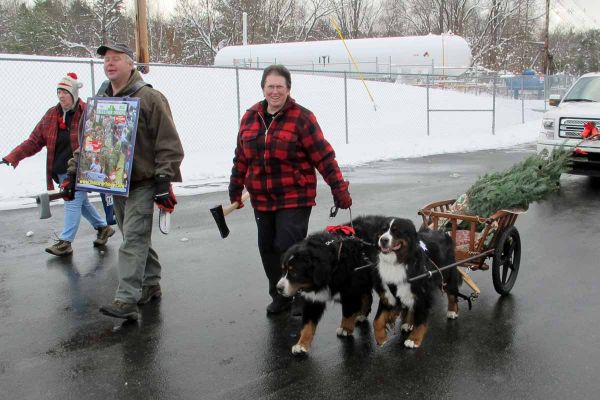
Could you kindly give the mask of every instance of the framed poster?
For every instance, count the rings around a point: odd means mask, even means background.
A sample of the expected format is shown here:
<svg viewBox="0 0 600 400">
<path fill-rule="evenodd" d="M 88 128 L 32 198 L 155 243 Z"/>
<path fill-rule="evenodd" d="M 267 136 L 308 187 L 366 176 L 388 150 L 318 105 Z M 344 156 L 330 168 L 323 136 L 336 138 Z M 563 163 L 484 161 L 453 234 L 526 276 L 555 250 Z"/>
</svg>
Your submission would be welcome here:
<svg viewBox="0 0 600 400">
<path fill-rule="evenodd" d="M 140 102 L 138 98 L 124 98 L 94 97 L 88 99 L 87 108 L 82 125 L 82 134 L 80 140 L 80 150 L 76 180 L 76 190 L 92 191 L 122 196 L 128 196 L 129 188 L 129 179 L 132 167 L 136 133 L 139 115 Z"/>
</svg>

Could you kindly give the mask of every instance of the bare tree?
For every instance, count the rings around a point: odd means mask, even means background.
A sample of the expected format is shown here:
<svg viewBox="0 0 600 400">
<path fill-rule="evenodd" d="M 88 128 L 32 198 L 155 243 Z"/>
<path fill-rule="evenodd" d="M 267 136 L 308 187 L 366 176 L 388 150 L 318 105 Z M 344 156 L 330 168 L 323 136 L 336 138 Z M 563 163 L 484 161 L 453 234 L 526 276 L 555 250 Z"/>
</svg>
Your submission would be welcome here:
<svg viewBox="0 0 600 400">
<path fill-rule="evenodd" d="M 358 38 L 371 36 L 374 32 L 374 28 L 382 9 L 381 3 L 371 0 L 330 0 L 333 10 L 334 15 L 339 23 L 342 33 L 347 38 Z"/>
<path fill-rule="evenodd" d="M 224 37 L 222 29 L 222 18 L 216 9 L 216 0 L 180 0 L 177 5 L 175 18 L 177 27 L 177 33 L 183 41 L 184 52 L 183 56 L 185 61 L 193 61 L 203 63 L 212 63 L 214 56 L 219 49 L 219 44 Z"/>
<path fill-rule="evenodd" d="M 124 7 L 124 0 L 93 0 L 93 5 L 92 9 L 95 20 L 98 26 L 98 29 L 96 33 L 97 39 L 100 43 L 104 43 L 109 40 L 117 37 L 115 28 L 122 17 L 122 11 Z"/>
<path fill-rule="evenodd" d="M 316 39 L 323 39 L 323 32 L 322 30 L 317 33 L 317 29 L 319 26 L 323 26 L 323 20 L 328 24 L 327 17 L 333 13 L 333 7 L 330 0 L 306 0 L 303 5 L 299 7 L 299 9 L 296 20 L 295 32 L 294 37 L 295 41 L 305 41 L 314 36 L 317 35 Z"/>
<path fill-rule="evenodd" d="M 407 9 L 405 0 L 384 0 L 382 7 L 382 14 L 379 23 L 379 32 L 383 37 L 396 36 L 400 36 L 408 33 L 406 18 Z"/>
</svg>

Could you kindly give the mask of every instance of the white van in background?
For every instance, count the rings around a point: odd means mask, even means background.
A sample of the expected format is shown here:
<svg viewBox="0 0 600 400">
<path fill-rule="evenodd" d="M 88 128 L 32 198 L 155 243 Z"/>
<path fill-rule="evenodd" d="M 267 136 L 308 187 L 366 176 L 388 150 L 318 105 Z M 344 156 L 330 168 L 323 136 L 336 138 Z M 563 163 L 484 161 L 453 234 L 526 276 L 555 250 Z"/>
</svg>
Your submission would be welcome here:
<svg viewBox="0 0 600 400">
<path fill-rule="evenodd" d="M 580 77 L 566 93 L 562 99 L 558 94 L 550 96 L 549 104 L 551 107 L 544 115 L 537 145 L 538 154 L 546 149 L 550 152 L 564 144 L 565 149 L 573 150 L 573 168 L 570 173 L 579 175 L 600 176 L 600 135 L 591 140 L 583 140 L 582 133 L 586 124 L 593 123 L 600 131 L 600 73 L 589 73 Z"/>
</svg>

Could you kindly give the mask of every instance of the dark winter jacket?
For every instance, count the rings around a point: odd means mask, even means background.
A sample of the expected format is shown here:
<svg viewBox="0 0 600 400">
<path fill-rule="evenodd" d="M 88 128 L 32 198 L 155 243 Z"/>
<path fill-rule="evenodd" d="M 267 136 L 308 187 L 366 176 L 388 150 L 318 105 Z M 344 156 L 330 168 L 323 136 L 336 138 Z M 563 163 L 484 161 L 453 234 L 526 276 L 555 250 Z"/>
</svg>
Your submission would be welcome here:
<svg viewBox="0 0 600 400">
<path fill-rule="evenodd" d="M 153 180 L 156 175 L 166 175 L 173 182 L 182 182 L 180 166 L 184 156 L 182 145 L 174 123 L 168 102 L 164 95 L 150 86 L 144 86 L 128 96 L 140 99 L 140 110 L 135 142 L 134 156 L 130 182 L 134 184 Z M 135 70 L 120 93 L 128 93 L 131 86 L 136 82 L 142 80 L 141 74 Z M 112 86 L 109 84 L 103 96 L 113 97 Z"/>
<path fill-rule="evenodd" d="M 39 152 L 45 147 L 47 147 L 46 171 L 47 187 L 48 190 L 53 190 L 54 186 L 52 178 L 52 170 L 54 159 L 56 142 L 58 131 L 59 120 L 62 116 L 62 112 L 60 104 L 49 109 L 38 123 L 28 138 L 14 149 L 4 158 L 12 165 L 16 167 L 20 161 Z M 74 113 L 70 127 L 70 142 L 73 151 L 77 149 L 79 145 L 79 124 L 86 104 L 80 99 L 74 109 Z"/>
<path fill-rule="evenodd" d="M 280 209 L 314 206 L 316 194 L 316 168 L 334 192 L 346 190 L 347 186 L 339 169 L 332 146 L 325 139 L 313 113 L 295 102 L 291 97 L 280 112 L 275 115 L 269 127 L 265 125 L 265 101 L 256 104 L 246 111 L 241 121 L 230 180 L 229 193 L 231 201 L 239 201 L 244 185 L 250 194 L 252 205 L 257 211 L 272 211 Z"/>
</svg>

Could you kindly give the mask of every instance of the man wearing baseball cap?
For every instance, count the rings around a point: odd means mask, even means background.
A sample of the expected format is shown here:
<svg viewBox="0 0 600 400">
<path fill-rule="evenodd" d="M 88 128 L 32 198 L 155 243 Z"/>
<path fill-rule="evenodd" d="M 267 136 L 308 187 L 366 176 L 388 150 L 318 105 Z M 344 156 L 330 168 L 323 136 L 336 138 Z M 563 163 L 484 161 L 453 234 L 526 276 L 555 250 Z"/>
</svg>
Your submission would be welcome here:
<svg viewBox="0 0 600 400">
<path fill-rule="evenodd" d="M 141 74 L 134 68 L 134 53 L 125 43 L 108 43 L 99 47 L 97 53 L 104 57 L 104 70 L 109 82 L 102 86 L 99 96 L 116 97 L 133 97 L 140 98 L 140 110 L 135 142 L 135 149 L 128 197 L 114 196 L 114 205 L 117 222 L 124 239 L 119 249 L 118 265 L 119 284 L 112 302 L 101 307 L 99 311 L 108 316 L 135 320 L 139 318 L 138 304 L 142 305 L 162 295 L 160 284 L 162 266 L 151 243 L 154 202 L 163 210 L 172 212 L 176 203 L 176 199 L 172 191 L 171 182 L 181 182 L 180 166 L 184 156 L 182 145 L 174 123 L 168 102 L 164 95 L 143 81 Z"/>
</svg>

